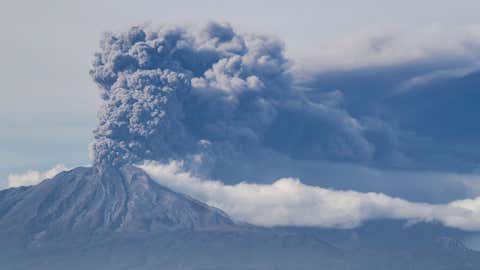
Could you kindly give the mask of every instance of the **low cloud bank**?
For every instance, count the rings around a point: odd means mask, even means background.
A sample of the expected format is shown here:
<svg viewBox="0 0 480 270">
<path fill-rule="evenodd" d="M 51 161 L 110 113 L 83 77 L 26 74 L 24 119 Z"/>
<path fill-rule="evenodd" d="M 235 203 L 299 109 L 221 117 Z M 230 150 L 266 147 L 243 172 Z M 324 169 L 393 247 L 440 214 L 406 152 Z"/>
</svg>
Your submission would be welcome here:
<svg viewBox="0 0 480 270">
<path fill-rule="evenodd" d="M 62 164 L 59 164 L 46 171 L 28 170 L 27 172 L 16 174 L 9 174 L 7 178 L 7 187 L 11 188 L 15 187 L 35 185 L 46 179 L 52 178 L 59 173 L 63 171 L 69 170 L 69 168 Z"/>
<path fill-rule="evenodd" d="M 264 184 L 248 182 L 242 182 L 235 184 L 226 184 L 221 181 L 196 176 L 185 170 L 184 162 L 174 161 L 164 164 L 153 161 L 148 161 L 139 166 L 155 180 L 162 185 L 221 209 L 237 220 L 261 226 L 315 226 L 327 228 L 354 228 L 369 220 L 380 219 L 393 219 L 404 220 L 411 223 L 420 222 L 437 222 L 449 227 L 470 231 L 480 231 L 480 197 L 470 199 L 456 200 L 444 204 L 422 203 L 414 202 L 377 192 L 361 192 L 349 190 L 339 190 L 304 184 L 297 178 L 281 178 L 270 184 Z M 44 171 L 30 170 L 24 173 L 8 175 L 8 187 L 14 187 L 34 185 L 53 177 L 60 172 L 70 169 L 63 165 L 57 165 L 51 169 Z"/>
<path fill-rule="evenodd" d="M 352 228 L 360 225 L 367 220 L 376 219 L 402 219 L 412 222 L 438 222 L 446 226 L 466 230 L 480 230 L 480 198 L 453 201 L 447 204 L 414 203 L 403 199 L 391 197 L 381 193 L 365 193 L 353 191 L 342 191 L 322 188 L 303 184 L 300 180 L 292 178 L 283 178 L 276 181 L 272 184 L 259 184 L 243 182 L 233 185 L 227 185 L 219 181 L 196 177 L 182 169 L 182 162 L 173 161 L 167 164 L 162 164 L 154 162 L 147 162 L 139 166 L 161 184 L 179 192 L 185 193 L 193 197 L 223 210 L 236 219 L 257 225 L 268 226 L 314 226 L 338 228 Z"/>
</svg>

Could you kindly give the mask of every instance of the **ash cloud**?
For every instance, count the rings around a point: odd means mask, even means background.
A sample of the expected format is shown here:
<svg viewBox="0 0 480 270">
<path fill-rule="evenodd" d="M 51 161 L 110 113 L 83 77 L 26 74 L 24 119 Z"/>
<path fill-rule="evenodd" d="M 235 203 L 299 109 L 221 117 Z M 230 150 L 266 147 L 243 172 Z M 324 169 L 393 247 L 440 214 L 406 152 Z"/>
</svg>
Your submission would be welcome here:
<svg viewBox="0 0 480 270">
<path fill-rule="evenodd" d="M 478 145 L 479 129 L 475 119 L 479 118 L 478 101 L 480 96 L 477 90 L 480 79 L 480 30 L 479 26 L 461 27 L 447 27 L 436 25 L 407 31 L 394 31 L 390 29 L 367 33 L 357 33 L 321 46 L 309 59 L 296 66 L 295 77 L 299 86 L 311 100 L 319 100 L 330 93 L 341 92 L 343 96 L 343 108 L 366 127 L 368 140 L 375 145 L 374 160 L 371 165 L 377 167 L 407 170 L 440 171 L 463 173 L 470 173 L 477 170 L 480 162 L 480 153 Z"/>
<path fill-rule="evenodd" d="M 125 33 L 107 33 L 101 43 L 101 49 L 96 55 L 91 75 L 99 87 L 103 101 L 99 116 L 99 124 L 94 132 L 95 140 L 92 147 L 95 164 L 114 164 L 135 163 L 146 159 L 161 161 L 180 159 L 196 163 L 201 159 L 203 168 L 214 168 L 220 163 L 232 160 L 249 160 L 253 157 L 278 153 L 300 159 L 320 159 L 364 162 L 372 159 L 376 147 L 365 137 L 365 127 L 329 98 L 315 103 L 293 87 L 289 60 L 284 57 L 284 45 L 274 37 L 250 34 L 239 34 L 229 24 L 210 23 L 201 29 L 164 27 L 154 31 L 135 26 Z"/>
</svg>

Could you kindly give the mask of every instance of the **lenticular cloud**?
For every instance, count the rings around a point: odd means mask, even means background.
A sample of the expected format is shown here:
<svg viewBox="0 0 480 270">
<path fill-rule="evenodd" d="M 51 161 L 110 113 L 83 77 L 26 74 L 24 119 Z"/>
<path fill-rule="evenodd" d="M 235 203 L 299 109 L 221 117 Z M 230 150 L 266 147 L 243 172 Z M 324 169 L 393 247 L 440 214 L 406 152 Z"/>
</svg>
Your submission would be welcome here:
<svg viewBox="0 0 480 270">
<path fill-rule="evenodd" d="M 342 110 L 330 105 L 331 102 L 313 102 L 306 99 L 292 87 L 292 80 L 289 72 L 290 62 L 285 58 L 283 44 L 273 37 L 249 34 L 239 34 L 226 24 L 211 23 L 199 30 L 191 28 L 161 28 L 155 31 L 135 27 L 124 33 L 106 33 L 90 74 L 99 87 L 104 102 L 99 114 L 99 124 L 94 132 L 95 140 L 92 146 L 95 164 L 116 164 L 133 163 L 148 159 L 160 161 L 179 159 L 195 162 L 202 161 L 202 166 L 226 160 L 238 160 L 267 151 L 281 152 L 293 157 L 300 158 L 355 160 L 369 160 L 375 148 L 364 138 L 362 125 Z"/>
</svg>

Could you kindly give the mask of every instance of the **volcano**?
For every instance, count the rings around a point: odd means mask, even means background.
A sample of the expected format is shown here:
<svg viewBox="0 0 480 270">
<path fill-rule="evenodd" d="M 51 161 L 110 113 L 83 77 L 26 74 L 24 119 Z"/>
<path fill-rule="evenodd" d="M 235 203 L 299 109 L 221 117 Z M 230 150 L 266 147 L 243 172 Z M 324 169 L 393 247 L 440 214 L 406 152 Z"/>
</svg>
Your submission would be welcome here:
<svg viewBox="0 0 480 270">
<path fill-rule="evenodd" d="M 141 170 L 132 166 L 126 166 L 119 168 L 108 167 L 75 168 L 71 171 L 61 173 L 52 179 L 44 181 L 39 185 L 8 190 L 1 193 L 0 202 L 0 230 L 8 232 L 19 232 L 30 235 L 37 240 L 71 234 L 113 232 L 150 232 L 179 229 L 215 229 L 232 227 L 236 225 L 226 214 L 219 210 L 160 186 Z"/>
<path fill-rule="evenodd" d="M 50 270 L 71 269 L 75 270 L 98 269 L 108 270 L 129 269 L 136 270 L 161 269 L 369 269 L 477 269 L 474 265 L 480 265 L 480 254 L 467 248 L 454 237 L 462 236 L 457 232 L 429 225 L 407 228 L 400 224 L 367 224 L 359 229 L 347 230 L 330 230 L 315 228 L 265 228 L 237 222 L 220 210 L 162 186 L 137 167 L 126 165 L 121 167 L 107 166 L 81 167 L 62 173 L 35 186 L 14 188 L 0 191 L 0 258 L 2 270 Z M 398 245 L 400 238 L 414 239 L 404 245 Z"/>
</svg>

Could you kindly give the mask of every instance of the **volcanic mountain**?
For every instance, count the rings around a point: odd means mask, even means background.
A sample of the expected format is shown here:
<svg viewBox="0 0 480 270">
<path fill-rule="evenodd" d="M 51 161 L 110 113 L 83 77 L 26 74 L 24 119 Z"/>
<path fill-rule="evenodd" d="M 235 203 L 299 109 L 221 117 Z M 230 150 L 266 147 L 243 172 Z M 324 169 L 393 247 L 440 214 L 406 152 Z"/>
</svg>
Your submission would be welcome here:
<svg viewBox="0 0 480 270">
<path fill-rule="evenodd" d="M 136 167 L 127 165 L 122 167 L 106 166 L 81 167 L 62 173 L 35 186 L 15 188 L 0 191 L 0 270 L 52 270 L 69 269 L 78 270 L 95 269 L 110 270 L 129 269 L 136 270 L 159 269 L 374 269 L 474 269 L 480 264 L 480 254 L 467 248 L 459 241 L 453 238 L 462 234 L 429 225 L 407 228 L 400 224 L 383 223 L 371 224 L 352 230 L 330 230 L 314 228 L 264 228 L 236 222 L 220 210 L 166 188 L 154 181 L 143 171 Z M 399 238 L 412 240 L 402 242 Z"/>
<path fill-rule="evenodd" d="M 160 186 L 141 170 L 132 166 L 125 166 L 120 168 L 106 167 L 76 168 L 71 171 L 61 173 L 52 179 L 47 180 L 36 186 L 25 187 L 7 190 L 0 194 L 0 227 L 2 231 L 26 233 L 37 239 L 83 232 L 89 233 L 116 232 L 148 232 L 177 229 L 212 229 L 234 227 L 234 222 L 225 214 L 219 210 Z"/>
</svg>

